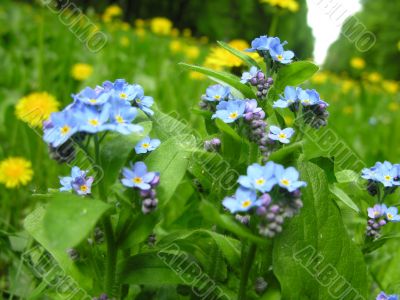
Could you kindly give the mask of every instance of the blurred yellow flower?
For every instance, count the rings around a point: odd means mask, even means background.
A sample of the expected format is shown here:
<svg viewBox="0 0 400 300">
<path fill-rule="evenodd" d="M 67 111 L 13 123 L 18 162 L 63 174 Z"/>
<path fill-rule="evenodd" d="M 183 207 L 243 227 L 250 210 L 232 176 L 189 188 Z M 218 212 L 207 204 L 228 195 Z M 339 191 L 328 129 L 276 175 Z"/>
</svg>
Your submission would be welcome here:
<svg viewBox="0 0 400 300">
<path fill-rule="evenodd" d="M 344 114 L 349 115 L 353 114 L 354 110 L 355 109 L 351 106 L 344 106 L 342 110 Z"/>
<path fill-rule="evenodd" d="M 183 29 L 182 33 L 183 37 L 188 38 L 192 36 L 192 32 L 190 28 L 187 28 Z"/>
<path fill-rule="evenodd" d="M 398 82 L 390 80 L 385 80 L 382 84 L 385 91 L 392 94 L 396 94 L 397 93 L 399 89 L 399 85 Z"/>
<path fill-rule="evenodd" d="M 144 37 L 146 34 L 146 30 L 143 28 L 139 28 L 135 29 L 135 34 L 140 37 Z"/>
<path fill-rule="evenodd" d="M 59 102 L 51 95 L 46 92 L 35 92 L 37 93 L 32 93 L 20 99 L 16 106 L 16 114 L 17 118 L 28 124 L 33 127 L 42 127 L 42 123 L 49 118 L 51 113 L 58 111 L 59 106 Z"/>
<path fill-rule="evenodd" d="M 125 22 L 122 22 L 121 25 L 121 29 L 124 31 L 129 31 L 130 27 L 131 27 L 129 23 Z"/>
<path fill-rule="evenodd" d="M 174 27 L 171 31 L 171 34 L 169 34 L 173 37 L 178 37 L 179 35 L 179 29 L 175 28 Z"/>
<path fill-rule="evenodd" d="M 134 21 L 135 27 L 139 28 L 143 28 L 145 24 L 145 21 L 142 19 L 137 19 Z"/>
<path fill-rule="evenodd" d="M 172 32 L 171 31 L 173 25 L 171 21 L 169 19 L 161 17 L 154 17 L 150 22 L 150 27 L 152 32 L 156 34 L 163 35 L 168 35 Z"/>
<path fill-rule="evenodd" d="M 343 93 L 346 93 L 353 88 L 354 88 L 355 84 L 352 80 L 346 79 L 342 81 L 342 84 L 341 89 Z"/>
<path fill-rule="evenodd" d="M 397 44 L 397 47 L 400 52 L 400 40 Z"/>
<path fill-rule="evenodd" d="M 311 79 L 312 83 L 318 84 L 322 84 L 326 82 L 328 78 L 328 74 L 325 72 L 319 72 L 315 74 Z"/>
<path fill-rule="evenodd" d="M 121 46 L 126 47 L 128 47 L 130 45 L 130 41 L 128 37 L 127 36 L 123 36 L 119 39 L 121 40 L 119 41 Z"/>
<path fill-rule="evenodd" d="M 71 74 L 73 78 L 79 81 L 81 81 L 85 80 L 90 77 L 90 76 L 93 72 L 93 68 L 91 65 L 83 63 L 78 63 L 74 65 L 73 66 L 71 70 Z"/>
<path fill-rule="evenodd" d="M 350 63 L 351 67 L 355 68 L 353 69 L 357 69 L 359 70 L 364 69 L 366 64 L 364 59 L 363 59 L 360 57 L 355 57 L 351 59 Z"/>
<path fill-rule="evenodd" d="M 388 108 L 389 110 L 394 112 L 399 110 L 400 106 L 399 103 L 398 103 L 394 101 L 392 103 L 391 101 L 388 105 Z"/>
<path fill-rule="evenodd" d="M 121 15 L 122 14 L 122 10 L 119 6 L 114 4 L 107 7 L 103 14 L 102 18 L 105 23 L 106 21 L 106 23 L 111 21 L 113 17 L 116 17 Z"/>
<path fill-rule="evenodd" d="M 206 36 L 203 36 L 199 38 L 199 42 L 203 44 L 207 44 L 209 40 L 210 39 Z"/>
<path fill-rule="evenodd" d="M 196 46 L 187 46 L 184 50 L 184 52 L 187 58 L 190 59 L 197 59 L 200 54 L 200 49 Z"/>
<path fill-rule="evenodd" d="M 297 1 L 295 0 L 260 0 L 261 3 L 266 3 L 272 6 L 284 9 L 286 9 L 292 12 L 295 12 L 299 10 L 299 5 Z"/>
<path fill-rule="evenodd" d="M 182 45 L 180 41 L 178 40 L 172 40 L 169 45 L 169 48 L 172 53 L 176 53 L 182 50 Z"/>
<path fill-rule="evenodd" d="M 204 65 L 207 67 L 212 68 L 216 70 L 220 70 L 224 67 L 238 67 L 244 64 L 242 60 L 237 57 L 226 50 L 218 46 L 211 47 L 210 53 L 206 57 Z M 243 40 L 236 39 L 229 42 L 228 44 L 235 49 L 243 51 L 244 49 L 249 48 L 249 44 Z"/>
<path fill-rule="evenodd" d="M 202 80 L 206 79 L 206 76 L 204 74 L 194 71 L 190 71 L 189 74 L 189 78 L 195 80 Z"/>
<path fill-rule="evenodd" d="M 381 81 L 382 79 L 382 75 L 380 73 L 376 72 L 372 72 L 367 75 L 367 80 L 368 80 L 373 83 L 376 83 Z"/>
<path fill-rule="evenodd" d="M 21 185 L 25 185 L 29 183 L 33 176 L 33 171 L 31 167 L 31 163 L 25 159 L 20 157 L 10 157 L 0 162 L 0 183 L 4 184 L 8 188 L 15 188 Z"/>
</svg>

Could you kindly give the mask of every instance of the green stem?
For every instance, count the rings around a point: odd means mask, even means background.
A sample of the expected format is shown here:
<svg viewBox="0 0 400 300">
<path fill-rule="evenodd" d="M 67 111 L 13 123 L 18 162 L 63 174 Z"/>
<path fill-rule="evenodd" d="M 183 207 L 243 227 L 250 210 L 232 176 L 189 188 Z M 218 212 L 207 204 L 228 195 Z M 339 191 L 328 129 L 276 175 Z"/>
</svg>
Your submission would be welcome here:
<svg viewBox="0 0 400 300">
<path fill-rule="evenodd" d="M 279 16 L 278 14 L 274 14 L 272 19 L 270 27 L 268 32 L 268 36 L 274 36 L 276 33 L 279 21 Z"/>
<path fill-rule="evenodd" d="M 117 256 L 117 252 L 113 229 L 112 226 L 111 221 L 109 216 L 104 218 L 103 223 L 105 236 L 107 247 L 107 257 L 105 274 L 104 283 L 105 290 L 108 296 L 110 297 L 114 296 L 115 279 L 116 273 Z"/>
<path fill-rule="evenodd" d="M 240 284 L 238 296 L 237 300 L 246 300 L 246 298 L 247 284 L 250 271 L 255 257 L 257 247 L 253 242 L 250 246 L 246 255 L 246 247 L 245 243 L 243 243 L 242 250 L 242 261 L 243 263 L 241 273 Z"/>
<path fill-rule="evenodd" d="M 115 241 L 115 237 L 111 220 L 110 216 L 105 216 L 103 220 L 104 232 L 106 241 L 107 249 L 106 266 L 104 280 L 104 288 L 106 293 L 110 297 L 114 296 L 115 288 L 116 271 L 117 257 L 117 245 Z M 101 165 L 101 161 L 99 149 L 100 144 L 99 139 L 97 133 L 94 137 L 95 159 L 97 165 L 100 166 Z M 102 180 L 98 184 L 99 197 L 102 201 L 107 202 L 107 198 Z"/>
</svg>

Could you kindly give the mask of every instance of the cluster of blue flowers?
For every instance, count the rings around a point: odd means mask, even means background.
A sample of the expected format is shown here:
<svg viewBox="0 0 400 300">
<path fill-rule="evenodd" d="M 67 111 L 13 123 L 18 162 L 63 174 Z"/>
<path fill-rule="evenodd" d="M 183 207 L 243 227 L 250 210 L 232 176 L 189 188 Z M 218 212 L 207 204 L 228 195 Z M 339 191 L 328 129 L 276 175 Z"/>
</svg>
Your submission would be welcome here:
<svg viewBox="0 0 400 300">
<path fill-rule="evenodd" d="M 149 115 L 153 114 L 151 107 L 154 101 L 152 97 L 145 96 L 143 88 L 137 84 L 128 84 L 124 79 L 118 79 L 113 83 L 109 81 L 104 82 L 101 86 L 94 88 L 87 87 L 76 95 L 72 95 L 74 101 L 62 111 L 51 114 L 50 119 L 44 122 L 44 141 L 55 148 L 62 145 L 78 133 L 89 134 L 94 134 L 104 131 L 114 131 L 123 134 L 128 134 L 143 131 L 142 127 L 138 125 L 132 124 L 137 115 L 137 107 Z"/>
<path fill-rule="evenodd" d="M 91 193 L 91 187 L 94 180 L 95 179 L 91 176 L 87 176 L 88 171 L 84 171 L 79 168 L 80 167 L 74 166 L 71 171 L 71 176 L 61 177 L 60 178 L 60 183 L 62 186 L 59 191 L 74 191 L 79 195 L 87 195 Z"/>
<path fill-rule="evenodd" d="M 376 297 L 376 300 L 399 300 L 399 296 L 394 294 L 392 295 L 387 295 L 386 293 L 382 292 Z"/>
<path fill-rule="evenodd" d="M 121 181 L 123 185 L 127 187 L 136 189 L 140 191 L 140 195 L 143 199 L 142 204 L 142 211 L 144 214 L 148 214 L 156 209 L 158 203 L 158 199 L 156 197 L 156 192 L 155 188 L 158 186 L 160 179 L 159 172 L 148 172 L 146 164 L 140 161 L 135 163 L 136 164 L 131 163 L 130 168 L 123 168 L 122 173 L 123 177 Z"/>
<path fill-rule="evenodd" d="M 367 236 L 374 238 L 379 238 L 381 227 L 387 224 L 387 222 L 400 222 L 400 216 L 396 207 L 388 207 L 382 203 L 386 196 L 394 192 L 400 184 L 400 164 L 392 164 L 386 160 L 384 163 L 378 162 L 371 168 L 364 168 L 361 175 L 364 179 L 368 180 L 367 189 L 372 196 L 378 196 L 378 200 L 380 204 L 376 204 L 373 208 L 368 208 L 368 223 L 366 232 Z"/>
<path fill-rule="evenodd" d="M 233 214 L 253 211 L 260 217 L 259 230 L 260 234 L 271 238 L 281 231 L 285 218 L 292 217 L 302 206 L 300 188 L 306 186 L 305 182 L 299 180 L 299 172 L 293 167 L 284 168 L 283 166 L 270 161 L 265 165 L 253 164 L 248 167 L 247 174 L 239 177 L 238 182 L 240 185 L 234 196 L 223 199 L 223 206 L 229 210 Z"/>
<path fill-rule="evenodd" d="M 265 59 L 269 56 L 272 60 L 278 62 L 282 64 L 288 64 L 292 62 L 294 57 L 295 56 L 293 52 L 289 50 L 285 50 L 284 47 L 288 42 L 281 42 L 278 37 L 269 37 L 265 35 L 254 39 L 251 43 L 251 48 L 245 50 L 251 52 L 256 52 Z"/>
<path fill-rule="evenodd" d="M 298 87 L 287 86 L 284 91 L 284 94 L 280 96 L 280 99 L 274 102 L 273 105 L 274 108 L 289 108 L 291 111 L 296 112 L 298 111 L 301 104 L 303 113 L 302 117 L 304 118 L 305 123 L 310 124 L 313 128 L 318 128 L 327 124 L 327 118 L 330 116 L 326 109 L 329 105 L 324 101 L 320 97 L 319 93 L 314 89 L 309 89 L 303 90 L 302 88 Z"/>
</svg>

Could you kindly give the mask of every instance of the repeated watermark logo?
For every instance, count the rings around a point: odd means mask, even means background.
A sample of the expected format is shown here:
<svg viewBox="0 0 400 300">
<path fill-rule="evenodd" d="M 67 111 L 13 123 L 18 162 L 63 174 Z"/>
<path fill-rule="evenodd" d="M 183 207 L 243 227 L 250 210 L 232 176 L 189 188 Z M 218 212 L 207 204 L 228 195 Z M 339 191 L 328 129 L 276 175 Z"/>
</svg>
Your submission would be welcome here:
<svg viewBox="0 0 400 300">
<path fill-rule="evenodd" d="M 169 245 L 157 252 L 158 258 L 179 276 L 183 283 L 191 287 L 192 292 L 200 299 L 205 300 L 232 300 L 217 284 L 208 274 L 204 272 L 199 264 L 191 258 L 187 253 L 182 251 L 178 245 L 176 243 Z"/>
<path fill-rule="evenodd" d="M 347 18 L 349 14 L 349 9 L 344 5 L 344 1 L 334 0 L 310 0 L 321 9 L 326 16 L 338 27 L 342 26 L 341 34 L 350 42 L 354 44 L 355 48 L 360 52 L 366 52 L 372 48 L 375 44 L 377 39 L 375 34 L 367 29 L 367 28 L 357 16 L 353 15 Z"/>
<path fill-rule="evenodd" d="M 42 4 L 46 6 L 52 13 L 57 14 L 60 22 L 67 27 L 72 34 L 91 52 L 96 53 L 103 49 L 106 45 L 108 41 L 108 37 L 104 32 L 100 31 L 97 25 L 86 15 L 83 12 L 78 6 L 71 1 L 67 0 L 41 0 Z"/>
<path fill-rule="evenodd" d="M 293 259 L 305 269 L 321 286 L 325 287 L 329 294 L 334 299 L 339 299 L 366 300 L 351 284 L 345 277 L 341 275 L 335 267 L 331 264 L 326 262 L 325 257 L 312 246 L 310 245 L 298 251 L 294 252 Z"/>
<path fill-rule="evenodd" d="M 40 246 L 36 246 L 22 253 L 22 262 L 31 270 L 34 275 L 45 283 L 49 289 L 59 297 L 56 298 L 67 300 L 73 299 L 82 300 L 89 300 L 93 299 L 85 290 L 81 288 L 77 282 L 62 269 L 56 261 L 45 249 Z"/>
</svg>

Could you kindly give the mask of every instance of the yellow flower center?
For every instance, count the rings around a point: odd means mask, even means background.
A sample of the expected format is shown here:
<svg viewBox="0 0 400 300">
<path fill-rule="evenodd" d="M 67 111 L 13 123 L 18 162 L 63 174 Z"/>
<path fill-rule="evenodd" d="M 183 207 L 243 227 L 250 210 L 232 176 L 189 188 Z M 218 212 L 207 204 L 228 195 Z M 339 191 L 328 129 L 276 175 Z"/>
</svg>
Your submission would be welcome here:
<svg viewBox="0 0 400 300">
<path fill-rule="evenodd" d="M 88 190 L 88 186 L 86 185 L 82 185 L 81 187 L 80 185 L 80 190 L 83 192 L 87 192 Z"/>
<path fill-rule="evenodd" d="M 282 138 L 286 138 L 287 137 L 285 133 L 279 133 L 278 137 L 284 139 Z"/>
<path fill-rule="evenodd" d="M 289 186 L 290 182 L 288 179 L 281 179 L 280 181 L 282 185 L 287 186 Z"/>
<path fill-rule="evenodd" d="M 61 134 L 64 135 L 68 134 L 68 132 L 69 132 L 71 128 L 67 125 L 64 125 L 60 130 Z"/>
<path fill-rule="evenodd" d="M 279 60 L 277 61 L 282 61 L 283 60 L 283 56 L 282 55 L 278 55 L 275 57 Z"/>
<path fill-rule="evenodd" d="M 236 112 L 232 112 L 231 114 L 230 112 L 229 118 L 232 119 L 236 119 L 238 117 L 238 113 Z"/>
<path fill-rule="evenodd" d="M 118 123 L 124 123 L 124 120 L 122 116 L 118 115 L 115 117 L 115 118 Z"/>
<path fill-rule="evenodd" d="M 374 217 L 375 215 L 376 217 L 380 215 L 381 214 L 377 211 L 375 211 L 374 213 Z"/>
<path fill-rule="evenodd" d="M 142 147 L 146 149 L 150 147 L 150 144 L 148 143 L 144 143 L 143 142 Z"/>
<path fill-rule="evenodd" d="M 243 207 L 241 208 L 246 208 L 250 206 L 252 202 L 249 200 L 244 200 L 241 205 Z"/>
<path fill-rule="evenodd" d="M 393 219 L 393 215 L 391 213 L 387 213 L 387 217 L 390 221 L 391 220 Z"/>
<path fill-rule="evenodd" d="M 134 177 L 132 180 L 134 183 L 139 184 L 143 182 L 142 178 L 140 177 Z"/>
<path fill-rule="evenodd" d="M 303 103 L 308 104 L 310 104 L 311 101 L 309 99 L 305 99 L 304 101 L 303 99 Z"/>
<path fill-rule="evenodd" d="M 389 175 L 388 175 L 384 176 L 384 177 L 386 181 L 390 181 L 391 180 L 391 176 Z"/>
<path fill-rule="evenodd" d="M 127 97 L 127 94 L 122 92 L 122 93 L 119 94 L 119 97 L 122 99 L 127 99 L 128 95 Z"/>
<path fill-rule="evenodd" d="M 264 178 L 260 178 L 255 181 L 256 183 L 256 185 L 263 185 L 265 183 L 265 179 Z"/>
<path fill-rule="evenodd" d="M 137 104 L 138 103 L 141 103 L 141 100 L 140 99 L 136 99 Z"/>
<path fill-rule="evenodd" d="M 89 99 L 89 102 L 93 104 L 97 103 L 97 100 L 95 99 Z"/>
<path fill-rule="evenodd" d="M 221 97 L 220 95 L 216 95 L 215 94 L 214 99 L 218 100 L 222 98 Z"/>
<path fill-rule="evenodd" d="M 94 126 L 98 126 L 99 125 L 99 121 L 96 119 L 91 119 L 88 121 L 90 125 Z"/>
</svg>

